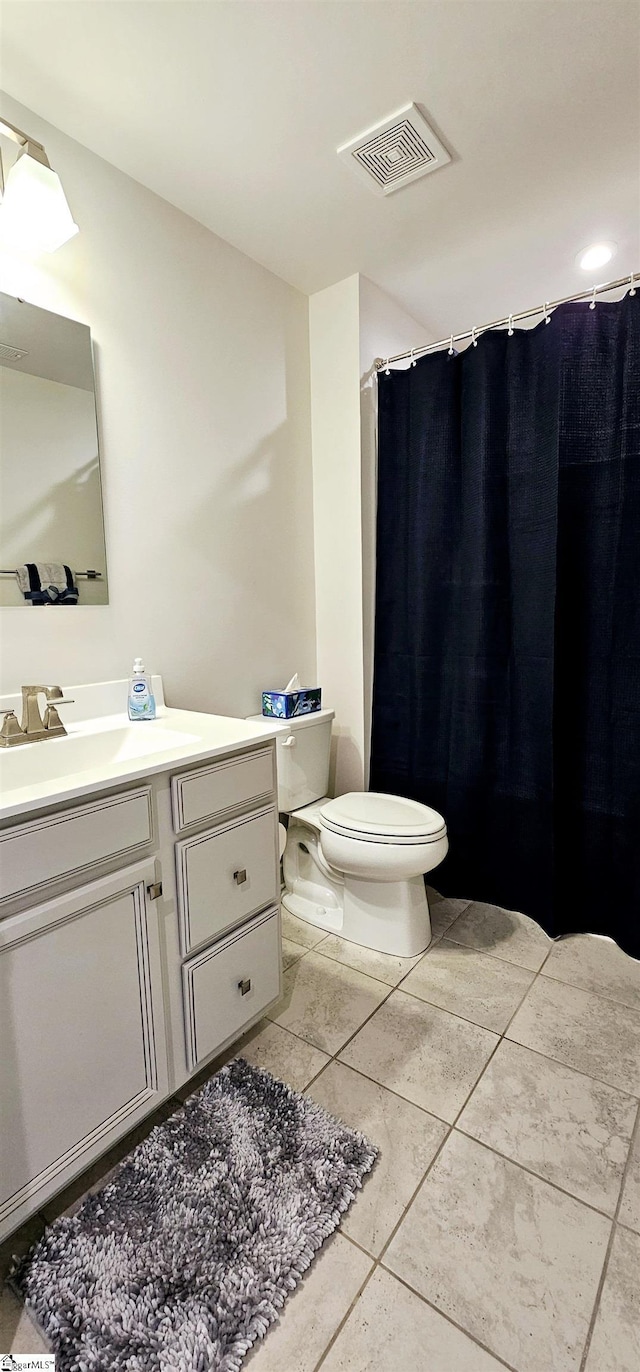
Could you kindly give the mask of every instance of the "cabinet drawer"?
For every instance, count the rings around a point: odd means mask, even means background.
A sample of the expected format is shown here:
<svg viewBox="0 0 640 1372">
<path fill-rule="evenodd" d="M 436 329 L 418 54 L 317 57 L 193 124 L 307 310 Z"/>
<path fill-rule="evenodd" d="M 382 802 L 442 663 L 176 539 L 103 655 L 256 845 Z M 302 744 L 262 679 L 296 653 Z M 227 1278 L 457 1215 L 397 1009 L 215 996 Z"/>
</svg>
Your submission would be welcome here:
<svg viewBox="0 0 640 1372">
<path fill-rule="evenodd" d="M 171 785 L 174 828 L 177 833 L 190 826 L 270 796 L 275 790 L 274 752 L 271 746 L 238 758 L 228 759 L 217 764 L 173 776 Z"/>
<path fill-rule="evenodd" d="M 226 1041 L 240 1034 L 245 1025 L 279 996 L 281 987 L 279 919 L 278 910 L 274 909 L 255 921 L 248 930 L 242 929 L 219 944 L 187 962 L 183 967 L 183 983 L 187 1061 L 191 1071 Z"/>
<path fill-rule="evenodd" d="M 176 868 L 181 947 L 184 956 L 256 913 L 275 900 L 277 895 L 276 812 L 270 808 L 250 817 L 176 843 Z"/>
<path fill-rule="evenodd" d="M 151 789 L 144 787 L 43 817 L 0 832 L 0 901 L 31 891 L 56 879 L 84 872 L 104 859 L 133 854 L 150 843 L 153 833 Z"/>
</svg>

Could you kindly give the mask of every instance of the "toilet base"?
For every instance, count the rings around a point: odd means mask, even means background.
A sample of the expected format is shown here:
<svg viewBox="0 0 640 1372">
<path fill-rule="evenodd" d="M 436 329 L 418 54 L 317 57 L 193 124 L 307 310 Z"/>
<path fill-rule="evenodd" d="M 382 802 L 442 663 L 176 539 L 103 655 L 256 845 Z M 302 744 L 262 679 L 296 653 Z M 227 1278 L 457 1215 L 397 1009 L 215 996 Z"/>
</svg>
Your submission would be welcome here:
<svg viewBox="0 0 640 1372">
<path fill-rule="evenodd" d="M 285 890 L 282 895 L 281 902 L 283 908 L 299 919 L 326 932 L 342 936 L 343 916 L 342 906 L 326 906 L 314 899 L 299 893 Z"/>
<path fill-rule="evenodd" d="M 430 914 L 423 876 L 406 881 L 394 883 L 360 881 L 348 877 L 344 884 L 342 904 L 323 904 L 312 896 L 303 894 L 298 883 L 298 891 L 284 891 L 282 898 L 282 906 L 294 916 L 315 927 L 376 951 L 401 957 L 413 957 L 425 951 L 431 942 Z"/>
<path fill-rule="evenodd" d="M 318 829 L 294 814 L 290 820 L 283 862 L 285 889 L 282 896 L 283 909 L 312 926 L 378 952 L 400 957 L 415 957 L 427 949 L 431 941 L 431 925 L 424 876 L 420 875 L 396 881 L 370 880 L 339 872 L 329 865 L 324 855 Z"/>
<path fill-rule="evenodd" d="M 365 881 L 349 877 L 345 878 L 342 937 L 380 952 L 401 957 L 413 957 L 425 951 L 431 942 L 431 921 L 424 877 L 420 875 L 407 880 L 397 882 Z"/>
</svg>

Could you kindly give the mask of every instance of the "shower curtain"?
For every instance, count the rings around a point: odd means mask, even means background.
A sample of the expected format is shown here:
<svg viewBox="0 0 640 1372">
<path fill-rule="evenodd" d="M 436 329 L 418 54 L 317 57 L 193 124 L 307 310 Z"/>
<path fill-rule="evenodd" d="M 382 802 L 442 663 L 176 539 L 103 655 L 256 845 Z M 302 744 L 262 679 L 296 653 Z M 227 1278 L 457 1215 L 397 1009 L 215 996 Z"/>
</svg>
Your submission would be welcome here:
<svg viewBox="0 0 640 1372">
<path fill-rule="evenodd" d="M 460 355 L 432 354 L 406 369 L 379 375 L 379 446 L 376 603 L 371 788 L 410 796 L 442 812 L 448 825 L 450 852 L 435 881 L 444 893 L 524 911 L 550 933 L 593 932 L 609 935 L 630 954 L 640 957 L 640 294 L 629 294 L 622 302 L 569 303 L 533 329 L 487 333 Z"/>
</svg>

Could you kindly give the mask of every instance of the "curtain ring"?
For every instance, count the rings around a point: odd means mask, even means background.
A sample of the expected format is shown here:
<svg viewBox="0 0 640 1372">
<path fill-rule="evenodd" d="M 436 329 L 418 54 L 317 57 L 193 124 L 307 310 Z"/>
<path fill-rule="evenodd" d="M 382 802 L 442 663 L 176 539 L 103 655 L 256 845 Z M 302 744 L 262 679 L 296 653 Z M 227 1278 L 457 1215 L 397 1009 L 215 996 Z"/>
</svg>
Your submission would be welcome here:
<svg viewBox="0 0 640 1372">
<path fill-rule="evenodd" d="M 629 295 L 633 297 L 636 293 L 635 279 L 635 275 L 632 273 L 630 277 L 630 286 Z"/>
<path fill-rule="evenodd" d="M 544 302 L 543 308 L 544 320 L 545 324 L 549 324 L 551 319 L 549 308 L 549 302 Z"/>
<path fill-rule="evenodd" d="M 448 356 L 454 356 L 454 348 L 453 344 L 454 340 L 453 334 L 450 338 L 450 343 L 448 351 Z"/>
<path fill-rule="evenodd" d="M 471 332 L 471 341 L 473 347 L 477 347 L 477 343 L 478 341 L 476 335 L 476 326 L 473 326 Z"/>
<path fill-rule="evenodd" d="M 415 349 L 412 349 L 411 352 L 411 364 L 410 362 L 411 367 L 415 367 L 417 365 L 415 357 Z"/>
<path fill-rule="evenodd" d="M 387 358 L 386 361 L 385 371 L 385 375 L 388 376 L 390 375 L 389 358 Z"/>
<path fill-rule="evenodd" d="M 513 316 L 514 315 L 510 314 L 508 320 L 508 335 L 512 337 L 514 333 L 513 320 Z"/>
<path fill-rule="evenodd" d="M 596 297 L 597 287 L 598 286 L 594 285 L 592 294 L 592 298 L 589 306 L 590 310 L 595 310 L 596 304 Z"/>
</svg>

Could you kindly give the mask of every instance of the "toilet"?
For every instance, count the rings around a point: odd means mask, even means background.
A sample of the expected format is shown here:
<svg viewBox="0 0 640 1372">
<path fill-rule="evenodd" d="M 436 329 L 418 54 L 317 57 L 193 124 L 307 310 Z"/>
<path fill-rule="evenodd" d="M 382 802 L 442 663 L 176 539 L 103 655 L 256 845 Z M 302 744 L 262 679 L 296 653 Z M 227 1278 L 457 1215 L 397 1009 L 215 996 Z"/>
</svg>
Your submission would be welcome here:
<svg viewBox="0 0 640 1372">
<path fill-rule="evenodd" d="M 446 823 L 436 811 L 409 799 L 377 793 L 351 792 L 332 800 L 327 796 L 333 710 L 325 710 L 286 721 L 291 732 L 277 739 L 278 809 L 289 818 L 283 857 L 284 890 L 282 902 L 285 909 L 310 924 L 358 944 L 388 954 L 411 957 L 423 952 L 430 943 L 432 930 L 423 875 L 441 863 L 448 850 Z"/>
</svg>

